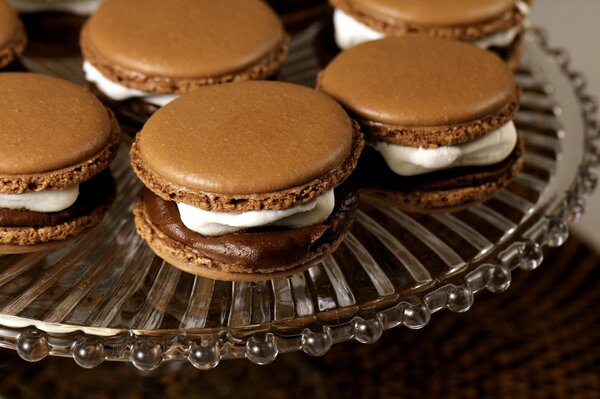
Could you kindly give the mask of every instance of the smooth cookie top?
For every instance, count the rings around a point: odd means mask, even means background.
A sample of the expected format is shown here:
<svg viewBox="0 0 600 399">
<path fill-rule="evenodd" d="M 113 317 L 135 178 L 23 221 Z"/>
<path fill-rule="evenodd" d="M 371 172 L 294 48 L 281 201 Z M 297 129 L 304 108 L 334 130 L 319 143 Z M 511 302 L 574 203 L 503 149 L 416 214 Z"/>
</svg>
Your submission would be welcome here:
<svg viewBox="0 0 600 399">
<path fill-rule="evenodd" d="M 112 128 L 108 112 L 98 99 L 82 87 L 64 80 L 52 77 L 30 73 L 1 73 L 0 78 L 0 144 L 0 175 L 33 174 L 51 172 L 77 164 L 99 153 L 107 144 L 111 138 Z"/>
<path fill-rule="evenodd" d="M 207 87 L 183 96 L 161 109 L 151 117 L 137 137 L 136 146 L 145 168 L 172 183 L 194 190 L 222 194 L 259 194 L 276 192 L 306 184 L 340 166 L 348 156 L 353 146 L 353 127 L 350 119 L 341 107 L 329 97 L 309 88 L 280 82 L 255 81 Z"/>
<path fill-rule="evenodd" d="M 345 3 L 351 10 L 382 20 L 391 20 L 398 24 L 405 22 L 422 25 L 455 26 L 485 22 L 499 18 L 516 6 L 517 0 L 333 0 L 333 3 Z"/>
<path fill-rule="evenodd" d="M 12 43 L 21 30 L 21 24 L 15 11 L 7 4 L 5 0 L 0 0 L 0 50 L 1 48 Z"/>
<path fill-rule="evenodd" d="M 507 66 L 495 55 L 468 44 L 450 40 L 416 36 L 388 38 L 359 45 L 339 54 L 319 76 L 319 88 L 336 99 L 352 114 L 367 121 L 405 127 L 436 127 L 470 122 L 497 112 L 509 105 L 518 102 L 519 92 L 515 78 Z"/>
<path fill-rule="evenodd" d="M 192 78 L 223 75 L 247 69 L 275 50 L 285 37 L 282 25 L 276 14 L 262 0 L 143 0 L 106 0 L 86 24 L 86 40 L 90 43 L 84 43 L 96 56 L 119 67 L 138 72 L 144 75 L 177 78 Z"/>
</svg>

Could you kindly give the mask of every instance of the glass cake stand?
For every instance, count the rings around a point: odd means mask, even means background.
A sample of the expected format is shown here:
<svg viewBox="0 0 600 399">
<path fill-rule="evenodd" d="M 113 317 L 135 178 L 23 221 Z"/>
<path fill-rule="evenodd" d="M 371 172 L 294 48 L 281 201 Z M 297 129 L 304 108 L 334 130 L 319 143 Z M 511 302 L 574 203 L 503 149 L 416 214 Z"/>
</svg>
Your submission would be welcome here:
<svg viewBox="0 0 600 399">
<path fill-rule="evenodd" d="M 542 264 L 542 247 L 563 245 L 569 234 L 568 224 L 579 220 L 585 208 L 584 196 L 595 189 L 596 177 L 592 170 L 600 161 L 600 145 L 595 102 L 587 94 L 583 77 L 570 69 L 567 53 L 549 47 L 544 33 L 535 29 L 527 34 L 527 51 L 517 77 L 523 89 L 522 107 L 515 120 L 527 143 L 525 167 L 508 189 L 486 202 L 461 211 L 426 216 L 410 214 L 363 200 L 350 233 L 336 253 L 304 272 L 285 278 L 256 283 L 215 281 L 187 274 L 159 259 L 136 234 L 130 207 L 140 187 L 130 168 L 127 148 L 123 147 L 112 168 L 118 183 L 118 200 L 104 221 L 91 232 L 52 252 L 0 256 L 0 346 L 15 349 L 24 360 L 37 361 L 49 355 L 71 357 L 82 367 L 93 368 L 106 360 L 130 362 L 140 370 L 152 370 L 165 362 L 186 360 L 199 369 L 211 369 L 223 359 L 246 358 L 257 364 L 271 363 L 279 354 L 301 350 L 312 356 L 324 355 L 334 344 L 353 339 L 364 344 L 377 341 L 385 330 L 400 326 L 417 329 L 427 326 L 433 314 L 447 308 L 454 312 L 466 312 L 473 304 L 475 293 L 482 290 L 500 292 L 508 289 L 515 269 L 532 270 Z M 319 28 L 315 26 L 295 37 L 282 75 L 283 79 L 312 86 L 319 64 L 312 46 Z M 25 59 L 26 65 L 39 72 L 51 73 L 83 83 L 78 60 L 54 60 Z"/>
</svg>

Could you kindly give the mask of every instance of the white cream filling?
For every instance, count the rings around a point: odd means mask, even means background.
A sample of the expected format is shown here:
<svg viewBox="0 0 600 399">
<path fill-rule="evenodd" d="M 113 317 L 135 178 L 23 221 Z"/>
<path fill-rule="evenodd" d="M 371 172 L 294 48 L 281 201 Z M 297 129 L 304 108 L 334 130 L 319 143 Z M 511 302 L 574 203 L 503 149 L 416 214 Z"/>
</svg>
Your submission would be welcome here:
<svg viewBox="0 0 600 399">
<path fill-rule="evenodd" d="M 385 37 L 384 33 L 373 29 L 354 18 L 340 9 L 335 9 L 334 14 L 335 40 L 339 48 L 346 49 L 365 42 L 380 39 Z M 473 42 L 473 44 L 485 49 L 492 47 L 506 47 L 511 44 L 521 31 L 521 26 L 516 26 L 506 31 L 499 32 L 480 39 Z M 529 6 L 523 2 L 518 2 L 517 6 L 526 17 L 529 13 Z"/>
<path fill-rule="evenodd" d="M 368 41 L 377 40 L 385 37 L 385 33 L 377 31 L 362 23 L 343 11 L 336 8 L 333 17 L 335 32 L 335 41 L 340 49 L 346 49 Z"/>
<path fill-rule="evenodd" d="M 47 2 L 39 2 L 24 0 L 9 0 L 10 5 L 19 12 L 24 13 L 29 13 L 49 11 L 68 12 L 74 14 L 86 16 L 91 14 L 99 7 L 103 0 L 83 0 L 69 1 Z"/>
<path fill-rule="evenodd" d="M 146 92 L 135 89 L 129 88 L 113 81 L 104 76 L 99 70 L 86 60 L 84 59 L 83 68 L 86 80 L 95 84 L 98 89 L 109 98 L 116 101 L 121 101 L 133 98 L 140 98 L 147 102 L 161 107 L 176 99 L 180 95 L 176 94 L 158 94 Z"/>
<path fill-rule="evenodd" d="M 479 47 L 483 49 L 487 49 L 493 47 L 497 47 L 502 48 L 510 46 L 516 38 L 520 33 L 522 29 L 520 26 L 514 26 L 514 27 L 502 32 L 500 32 L 484 37 L 473 42 L 472 43 Z"/>
<path fill-rule="evenodd" d="M 177 203 L 181 219 L 184 225 L 189 229 L 206 236 L 217 236 L 231 233 L 248 228 L 271 225 L 295 228 L 305 227 L 324 222 L 333 212 L 335 202 L 334 191 L 330 190 L 313 200 L 304 204 L 284 210 L 271 210 L 240 212 L 220 212 L 206 211 L 187 204 Z"/>
<path fill-rule="evenodd" d="M 45 213 L 58 212 L 67 209 L 75 203 L 79 194 L 79 184 L 60 190 L 52 190 L 19 194 L 0 194 L 0 208 L 4 208 L 16 210 L 26 210 Z"/>
<path fill-rule="evenodd" d="M 477 166 L 490 165 L 500 162 L 508 157 L 513 151 L 516 146 L 518 138 L 517 131 L 512 121 L 480 138 L 460 145 L 433 148 L 409 147 L 380 142 L 371 145 L 381 154 L 392 171 L 399 175 L 408 176 L 423 174 L 434 171 L 462 166 Z"/>
</svg>

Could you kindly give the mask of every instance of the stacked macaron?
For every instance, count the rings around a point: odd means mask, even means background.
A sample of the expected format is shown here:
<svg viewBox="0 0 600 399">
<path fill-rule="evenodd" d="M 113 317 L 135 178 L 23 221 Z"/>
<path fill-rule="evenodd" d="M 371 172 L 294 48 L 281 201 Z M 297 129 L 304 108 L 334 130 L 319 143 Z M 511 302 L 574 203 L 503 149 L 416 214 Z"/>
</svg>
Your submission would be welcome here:
<svg viewBox="0 0 600 399">
<path fill-rule="evenodd" d="M 518 64 L 523 45 L 523 32 L 529 12 L 529 1 L 520 0 L 349 0 L 330 0 L 335 7 L 334 18 L 336 43 L 342 50 L 364 42 L 390 36 L 403 36 L 407 34 L 420 34 L 437 37 L 450 38 L 473 43 L 482 48 L 490 49 L 496 52 L 513 67 Z"/>
<path fill-rule="evenodd" d="M 204 86 L 245 80 L 264 79 L 273 76 L 280 67 L 287 53 L 288 38 L 279 19 L 269 6 L 261 0 L 196 0 L 192 2 L 185 0 L 144 0 L 106 0 L 84 27 L 81 38 L 81 47 L 85 58 L 84 67 L 86 77 L 102 100 L 113 108 L 121 121 L 130 126 L 130 130 L 138 131 L 149 116 L 159 108 L 179 96 Z"/>
<path fill-rule="evenodd" d="M 0 181 L 0 253 L 14 253 L 41 250 L 57 245 L 72 237 L 79 235 L 99 223 L 114 197 L 114 182 L 107 169 L 117 151 L 120 131 L 112 115 L 96 98 L 83 88 L 72 83 L 56 78 L 28 73 L 2 73 L 0 77 Z"/>
<path fill-rule="evenodd" d="M 344 237 L 357 204 L 357 196 L 351 191 L 339 187 L 353 171 L 363 146 L 362 136 L 343 109 L 332 99 L 314 90 L 286 83 L 261 81 L 236 83 L 205 88 L 186 95 L 164 107 L 152 116 L 138 135 L 131 151 L 132 167 L 147 188 L 135 207 L 135 220 L 139 233 L 159 256 L 187 272 L 215 278 L 240 280 L 272 277 L 279 274 L 289 274 L 307 267 L 335 249 Z"/>
<path fill-rule="evenodd" d="M 512 120 L 519 106 L 520 91 L 511 70 L 496 56 L 469 44 L 451 40 L 412 35 L 399 38 L 389 38 L 362 44 L 340 54 L 319 76 L 318 83 L 319 89 L 338 100 L 361 126 L 370 145 L 361 165 L 361 178 L 367 192 L 409 211 L 430 211 L 436 209 L 460 206 L 475 201 L 483 201 L 509 184 L 522 165 L 523 154 L 522 145 Z"/>
<path fill-rule="evenodd" d="M 5 70 L 10 68 L 17 58 L 24 50 L 26 45 L 27 39 L 23 25 L 12 8 L 4 0 L 0 0 L 0 70 Z"/>
</svg>

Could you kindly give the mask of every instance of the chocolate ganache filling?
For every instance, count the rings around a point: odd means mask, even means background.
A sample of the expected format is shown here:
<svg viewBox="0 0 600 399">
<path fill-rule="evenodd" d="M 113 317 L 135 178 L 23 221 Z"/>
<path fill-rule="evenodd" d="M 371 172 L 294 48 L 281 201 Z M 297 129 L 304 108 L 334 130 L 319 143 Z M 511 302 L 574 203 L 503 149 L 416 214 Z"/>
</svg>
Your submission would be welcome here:
<svg viewBox="0 0 600 399">
<path fill-rule="evenodd" d="M 94 176 L 88 181 L 81 183 L 79 196 L 74 204 L 68 208 L 59 212 L 45 213 L 26 210 L 16 210 L 4 208 L 0 208 L 0 227 L 46 227 L 55 226 L 90 213 L 95 209 L 101 206 L 115 196 L 115 182 L 109 171 L 106 170 Z"/>
<path fill-rule="evenodd" d="M 175 202 L 164 200 L 146 188 L 143 193 L 144 209 L 145 213 L 151 224 L 170 238 L 192 248 L 206 257 L 218 262 L 230 264 L 252 264 L 267 267 L 298 262 L 308 254 L 321 245 L 335 242 L 348 228 L 358 204 L 358 195 L 354 192 L 347 189 L 336 189 L 336 202 L 333 212 L 325 222 L 316 225 L 300 228 L 288 228 L 269 226 L 249 229 L 239 232 L 216 237 L 208 237 L 192 231 L 185 227 L 181 220 L 177 206 Z"/>
</svg>

